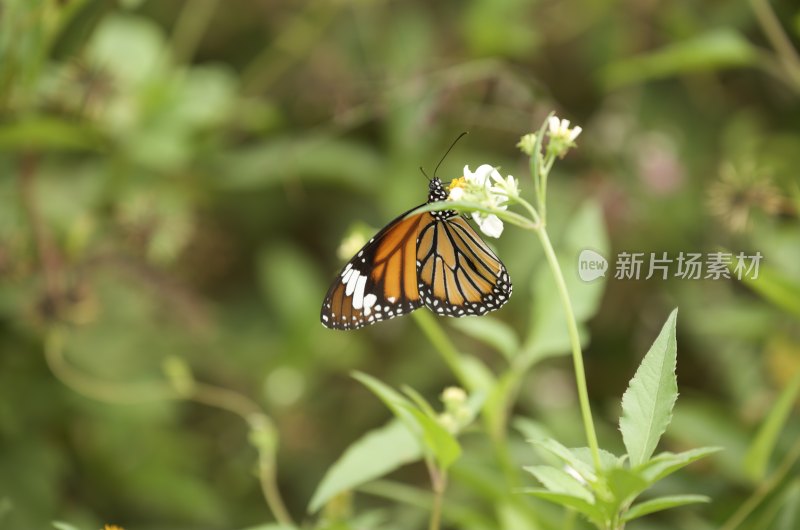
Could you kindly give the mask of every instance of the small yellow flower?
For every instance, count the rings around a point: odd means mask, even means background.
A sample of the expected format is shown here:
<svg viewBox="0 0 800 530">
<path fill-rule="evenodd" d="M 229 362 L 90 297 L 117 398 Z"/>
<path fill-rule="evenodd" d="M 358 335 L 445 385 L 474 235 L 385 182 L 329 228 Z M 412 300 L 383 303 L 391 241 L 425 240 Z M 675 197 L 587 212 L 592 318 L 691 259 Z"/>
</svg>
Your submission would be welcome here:
<svg viewBox="0 0 800 530">
<path fill-rule="evenodd" d="M 113 525 L 105 524 L 103 530 L 125 530 L 121 527 L 116 525 Z"/>
<path fill-rule="evenodd" d="M 448 187 L 448 191 L 452 191 L 455 188 L 463 188 L 467 185 L 466 180 L 464 177 L 458 177 L 460 178 L 453 179 L 449 185 Z"/>
</svg>

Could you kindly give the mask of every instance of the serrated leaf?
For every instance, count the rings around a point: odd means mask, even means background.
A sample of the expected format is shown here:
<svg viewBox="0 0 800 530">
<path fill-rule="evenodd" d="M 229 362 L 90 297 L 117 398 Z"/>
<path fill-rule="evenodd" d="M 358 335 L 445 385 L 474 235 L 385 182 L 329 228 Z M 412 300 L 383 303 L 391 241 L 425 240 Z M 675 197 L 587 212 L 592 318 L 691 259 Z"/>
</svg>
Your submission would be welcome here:
<svg viewBox="0 0 800 530">
<path fill-rule="evenodd" d="M 600 448 L 598 453 L 600 458 L 600 462 L 602 469 L 606 470 L 621 466 L 626 457 L 619 457 L 608 451 Z M 587 465 L 594 466 L 594 461 L 591 450 L 587 447 L 580 447 L 578 448 L 570 448 L 570 450 L 574 456 Z"/>
<path fill-rule="evenodd" d="M 527 494 L 546 500 L 574 510 L 584 515 L 598 526 L 603 525 L 603 517 L 601 511 L 595 506 L 581 497 L 560 493 L 538 488 L 525 488 L 520 492 Z"/>
<path fill-rule="evenodd" d="M 524 469 L 532 474 L 550 491 L 557 493 L 561 493 L 582 499 L 587 502 L 593 504 L 595 499 L 592 494 L 584 485 L 571 475 L 565 471 L 548 465 L 542 465 L 538 466 L 526 466 Z"/>
<path fill-rule="evenodd" d="M 800 393 L 800 370 L 782 391 L 759 430 L 745 457 L 744 467 L 749 477 L 755 480 L 760 480 L 764 475 L 778 437 L 783 428 Z"/>
<path fill-rule="evenodd" d="M 620 428 L 625 446 L 632 466 L 636 467 L 646 462 L 653 453 L 661 436 L 670 422 L 672 411 L 678 395 L 676 370 L 676 328 L 677 308 L 669 316 L 661 331 L 642 361 L 623 396 L 622 403 L 623 412 L 620 421 Z"/>
<path fill-rule="evenodd" d="M 459 318 L 452 321 L 452 325 L 463 333 L 492 347 L 508 359 L 513 358 L 519 350 L 519 341 L 513 329 L 506 323 L 490 316 Z"/>
<path fill-rule="evenodd" d="M 722 450 L 722 448 L 716 447 L 704 447 L 677 453 L 663 452 L 650 459 L 640 470 L 641 475 L 651 484 L 656 482 L 695 461 Z"/>
<path fill-rule="evenodd" d="M 315 512 L 336 495 L 387 474 L 401 466 L 422 459 L 422 449 L 418 440 L 400 420 L 394 420 L 384 426 L 371 431 L 352 444 L 328 471 L 318 486 L 309 504 L 308 512 Z"/>
<path fill-rule="evenodd" d="M 587 463 L 582 459 L 578 457 L 568 448 L 564 446 L 554 439 L 550 438 L 536 440 L 530 440 L 534 445 L 551 454 L 560 460 L 565 464 L 570 466 L 587 481 L 592 481 L 596 480 L 596 476 L 595 471 L 591 463 Z"/>
<path fill-rule="evenodd" d="M 711 501 L 708 497 L 701 495 L 672 495 L 649 500 L 635 505 L 621 518 L 624 523 L 640 517 L 659 511 L 680 506 L 697 503 L 706 503 Z"/>
<path fill-rule="evenodd" d="M 648 482 L 634 470 L 618 467 L 605 471 L 606 484 L 614 498 L 616 511 L 622 506 L 629 504 L 637 496 L 648 487 Z"/>
</svg>

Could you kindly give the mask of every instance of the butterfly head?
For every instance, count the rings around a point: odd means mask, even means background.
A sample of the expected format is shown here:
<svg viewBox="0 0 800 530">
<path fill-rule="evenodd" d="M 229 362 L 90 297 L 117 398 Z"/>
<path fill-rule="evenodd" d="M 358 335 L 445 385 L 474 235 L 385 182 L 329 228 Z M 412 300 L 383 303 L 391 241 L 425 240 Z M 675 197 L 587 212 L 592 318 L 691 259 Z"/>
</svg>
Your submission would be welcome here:
<svg viewBox="0 0 800 530">
<path fill-rule="evenodd" d="M 434 202 L 446 200 L 448 196 L 448 192 L 446 191 L 442 182 L 438 177 L 435 177 L 429 181 L 429 187 L 428 202 Z"/>
</svg>

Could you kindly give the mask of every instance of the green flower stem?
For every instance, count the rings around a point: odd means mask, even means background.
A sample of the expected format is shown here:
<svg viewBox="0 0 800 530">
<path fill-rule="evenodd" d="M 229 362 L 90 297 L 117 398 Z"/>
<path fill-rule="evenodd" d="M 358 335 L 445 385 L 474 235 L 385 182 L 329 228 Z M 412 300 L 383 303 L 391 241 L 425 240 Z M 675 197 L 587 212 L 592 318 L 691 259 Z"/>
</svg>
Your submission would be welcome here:
<svg viewBox="0 0 800 530">
<path fill-rule="evenodd" d="M 596 470 L 601 469 L 599 448 L 591 412 L 579 335 L 576 320 L 565 281 L 554 250 L 546 229 L 542 227 L 536 233 L 542 245 L 546 257 L 557 286 L 566 317 L 571 347 L 580 407 L 588 444 L 592 455 L 594 465 Z"/>
<path fill-rule="evenodd" d="M 800 88 L 800 56 L 785 32 L 779 20 L 771 6 L 768 0 L 750 0 L 751 7 L 762 29 L 772 45 L 782 65 L 796 88 Z"/>
<path fill-rule="evenodd" d="M 441 516 L 443 503 L 443 499 L 447 483 L 447 476 L 446 471 L 439 470 L 431 460 L 426 459 L 426 462 L 431 480 L 434 495 L 429 524 L 429 530 L 439 530 L 441 525 Z"/>
<path fill-rule="evenodd" d="M 775 471 L 766 481 L 762 482 L 749 498 L 740 506 L 722 526 L 720 530 L 734 530 L 740 526 L 746 519 L 764 500 L 786 477 L 800 458 L 800 439 L 797 439 L 779 466 Z"/>
<path fill-rule="evenodd" d="M 407 215 L 409 216 L 428 211 L 457 210 L 461 212 L 471 212 L 475 211 L 487 214 L 493 214 L 503 220 L 520 227 L 529 230 L 538 228 L 538 216 L 533 212 L 533 222 L 529 218 L 507 210 L 501 210 L 487 207 L 477 203 L 461 201 L 440 201 L 424 205 L 414 210 Z M 519 201 L 522 199 L 514 199 L 513 200 Z M 527 202 L 528 207 L 532 208 Z"/>
<path fill-rule="evenodd" d="M 468 378 L 462 367 L 461 355 L 452 342 L 430 312 L 424 311 L 417 311 L 412 313 L 412 316 L 455 376 L 461 386 L 469 390 L 473 390 Z"/>
<path fill-rule="evenodd" d="M 219 0 L 202 0 L 198 1 L 186 2 L 177 20 L 172 37 L 172 47 L 175 60 L 179 63 L 186 64 L 191 63 L 196 50 L 212 19 L 218 6 Z"/>
<path fill-rule="evenodd" d="M 530 169 L 533 180 L 536 193 L 537 204 L 539 215 L 543 225 L 546 219 L 546 187 L 547 173 L 544 173 L 541 168 L 542 162 L 541 158 L 542 146 L 542 140 L 548 125 L 549 118 L 555 115 L 552 111 L 545 117 L 540 128 L 536 134 L 536 139 L 533 150 L 530 154 Z"/>
<path fill-rule="evenodd" d="M 188 391 L 166 383 L 134 385 L 104 381 L 85 374 L 70 365 L 64 354 L 65 342 L 63 330 L 53 326 L 46 335 L 44 347 L 45 359 L 51 372 L 62 384 L 79 394 L 102 402 L 118 404 L 136 404 L 157 401 L 182 400 L 191 401 L 230 412 L 242 418 L 251 429 L 251 437 L 258 452 L 259 462 L 259 478 L 266 503 L 277 521 L 282 525 L 294 526 L 294 522 L 283 501 L 277 485 L 276 468 L 277 435 L 270 419 L 254 401 L 244 395 L 225 388 L 203 383 L 192 382 Z"/>
</svg>

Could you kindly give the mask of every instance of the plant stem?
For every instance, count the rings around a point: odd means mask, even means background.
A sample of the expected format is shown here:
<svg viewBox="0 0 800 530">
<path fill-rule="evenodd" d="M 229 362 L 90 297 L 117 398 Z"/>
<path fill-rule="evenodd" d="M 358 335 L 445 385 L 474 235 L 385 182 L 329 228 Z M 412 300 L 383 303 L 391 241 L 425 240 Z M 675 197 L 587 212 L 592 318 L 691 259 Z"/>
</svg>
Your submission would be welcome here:
<svg viewBox="0 0 800 530">
<path fill-rule="evenodd" d="M 598 443 L 594 426 L 590 407 L 579 335 L 575 318 L 567 287 L 554 250 L 545 227 L 541 228 L 535 231 L 542 245 L 549 265 L 557 286 L 566 318 L 571 346 L 578 395 L 582 417 L 588 443 L 596 471 L 601 468 Z"/>
<path fill-rule="evenodd" d="M 191 62 L 198 46 L 216 11 L 219 0 L 186 1 L 176 23 L 172 38 L 172 49 L 176 62 L 186 64 Z"/>
<path fill-rule="evenodd" d="M 733 514 L 722 526 L 719 530 L 734 530 L 740 526 L 745 520 L 761 503 L 780 483 L 788 474 L 800 457 L 800 438 L 794 444 L 772 476 L 767 480 L 761 483 L 753 493 Z"/>
<path fill-rule="evenodd" d="M 790 78 L 798 88 L 800 85 L 800 56 L 793 46 L 789 38 L 784 31 L 778 18 L 770 5 L 768 0 L 750 0 L 751 7 L 763 31 L 771 43 Z"/>
<path fill-rule="evenodd" d="M 186 394 L 166 383 L 158 383 L 135 385 L 104 381 L 82 373 L 71 366 L 64 355 L 64 343 L 63 330 L 53 326 L 45 338 L 45 359 L 53 375 L 64 385 L 80 395 L 103 402 L 117 404 L 137 404 L 155 401 L 186 400 L 231 412 L 246 421 L 252 432 L 258 430 L 262 431 L 268 428 L 272 431 L 271 422 L 256 402 L 244 395 L 225 388 L 203 383 L 192 383 L 192 389 Z M 264 497 L 269 509 L 280 524 L 290 526 L 294 524 L 277 487 L 275 458 L 276 444 L 254 444 L 258 452 L 259 462 L 259 479 Z"/>
<path fill-rule="evenodd" d="M 431 480 L 434 495 L 430 520 L 428 530 L 439 530 L 441 525 L 441 517 L 444 492 L 445 492 L 447 479 L 446 471 L 438 469 L 432 461 L 426 459 L 426 462 Z"/>
<path fill-rule="evenodd" d="M 417 311 L 411 314 L 418 324 L 450 369 L 458 381 L 461 386 L 469 390 L 473 390 L 468 378 L 463 370 L 459 352 L 449 338 L 438 324 L 430 313 L 426 311 Z"/>
</svg>

